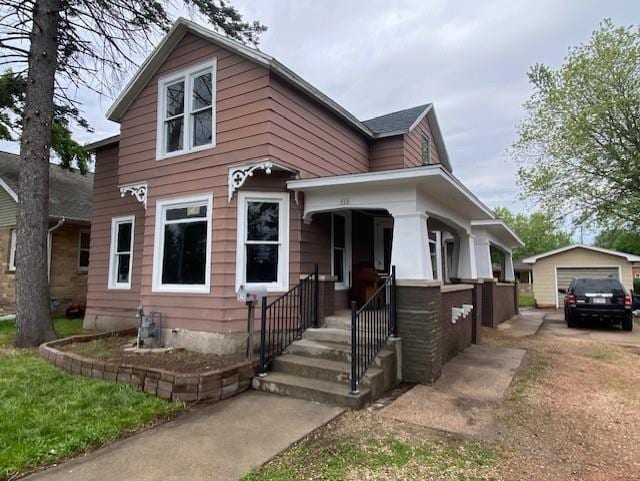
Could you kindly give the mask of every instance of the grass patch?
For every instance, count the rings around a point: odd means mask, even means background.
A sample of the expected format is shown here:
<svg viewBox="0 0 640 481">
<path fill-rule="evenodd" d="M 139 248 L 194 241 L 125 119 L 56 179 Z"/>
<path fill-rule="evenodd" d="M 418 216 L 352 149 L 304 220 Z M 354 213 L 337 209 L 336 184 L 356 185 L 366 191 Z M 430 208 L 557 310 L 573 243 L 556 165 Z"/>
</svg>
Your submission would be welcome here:
<svg viewBox="0 0 640 481">
<path fill-rule="evenodd" d="M 535 301 L 534 294 L 531 292 L 522 292 L 518 293 L 518 302 L 519 306 L 524 307 L 534 307 L 535 305 Z"/>
<path fill-rule="evenodd" d="M 464 481 L 480 480 L 489 467 L 494 466 L 497 456 L 493 451 L 481 443 L 432 441 L 412 442 L 403 442 L 392 438 L 384 440 L 347 438 L 347 439 L 307 441 L 300 444 L 279 455 L 263 467 L 243 477 L 240 481 L 292 481 L 316 479 L 339 481 L 347 479 L 371 479 L 373 474 L 378 473 L 392 474 L 388 479 L 423 479 L 427 476 L 438 476 L 438 479 L 452 479 Z"/>
<path fill-rule="evenodd" d="M 526 398 L 527 392 L 530 388 L 540 380 L 545 370 L 549 367 L 550 363 L 549 359 L 539 351 L 532 349 L 529 350 L 530 362 L 527 368 L 517 375 L 509 398 L 510 401 L 519 402 L 523 401 Z"/>
<path fill-rule="evenodd" d="M 168 416 L 181 408 L 181 404 L 169 403 L 155 397 L 134 391 L 126 386 L 70 375 L 40 359 L 30 352 L 22 352 L 0 356 L 0 404 L 2 412 L 0 416 L 0 479 L 67 457 L 108 441 L 163 416 Z M 72 332 L 73 323 L 61 322 L 66 332 Z"/>
<path fill-rule="evenodd" d="M 614 347 L 604 344 L 594 344 L 584 349 L 579 352 L 578 354 L 600 362 L 607 363 L 614 363 L 618 361 L 620 357 L 617 351 L 616 352 Z"/>
<path fill-rule="evenodd" d="M 54 320 L 54 329 L 60 338 L 82 333 L 82 327 L 83 319 L 78 319 L 58 318 Z M 6 321 L 0 321 L 0 348 L 13 346 L 15 339 L 16 328 L 14 320 Z"/>
</svg>

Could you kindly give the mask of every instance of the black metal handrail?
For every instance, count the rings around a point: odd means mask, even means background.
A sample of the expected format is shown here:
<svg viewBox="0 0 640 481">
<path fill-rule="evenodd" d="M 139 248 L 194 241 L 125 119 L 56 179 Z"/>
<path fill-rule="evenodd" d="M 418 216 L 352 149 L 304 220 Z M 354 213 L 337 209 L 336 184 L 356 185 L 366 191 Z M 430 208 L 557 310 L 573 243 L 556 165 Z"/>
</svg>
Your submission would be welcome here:
<svg viewBox="0 0 640 481">
<path fill-rule="evenodd" d="M 390 275 L 386 279 L 382 286 L 368 299 L 359 310 L 355 301 L 351 302 L 351 374 L 350 379 L 352 396 L 359 394 L 358 385 L 373 362 L 385 345 L 390 336 L 397 337 L 395 286 L 395 266 L 392 266 Z"/>
<path fill-rule="evenodd" d="M 269 303 L 266 296 L 262 298 L 261 309 L 260 353 L 258 371 L 258 375 L 264 375 L 271 366 L 272 361 L 279 355 L 294 341 L 301 338 L 303 332 L 310 327 L 318 327 L 319 323 L 318 298 L 319 293 L 318 264 L 314 268 L 314 272 L 305 277 L 300 283 L 281 296 Z"/>
</svg>

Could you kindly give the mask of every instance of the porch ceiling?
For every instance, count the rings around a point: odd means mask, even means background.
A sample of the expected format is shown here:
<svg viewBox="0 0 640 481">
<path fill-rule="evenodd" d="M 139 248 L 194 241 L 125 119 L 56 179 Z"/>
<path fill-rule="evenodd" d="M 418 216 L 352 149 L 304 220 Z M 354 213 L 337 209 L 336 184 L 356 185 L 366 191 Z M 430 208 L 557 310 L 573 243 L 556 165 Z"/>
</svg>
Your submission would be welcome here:
<svg viewBox="0 0 640 481">
<path fill-rule="evenodd" d="M 494 219 L 494 213 L 456 178 L 439 165 L 430 165 L 420 167 L 307 179 L 287 181 L 288 189 L 304 192 L 314 196 L 321 195 L 337 199 L 344 208 L 349 208 L 348 194 L 365 192 L 374 197 L 379 197 L 383 203 L 380 207 L 392 211 L 395 204 L 413 195 L 418 204 L 422 200 L 428 214 L 433 206 L 431 213 L 446 212 L 453 212 L 462 219 L 471 220 L 487 220 Z M 397 198 L 388 198 L 395 192 Z M 438 209 L 439 205 L 445 209 Z"/>
<path fill-rule="evenodd" d="M 490 237 L 498 243 L 501 247 L 511 249 L 524 246 L 523 241 L 500 219 L 494 219 L 490 220 L 476 220 L 472 221 L 472 232 L 480 231 L 484 231 L 490 234 Z"/>
</svg>

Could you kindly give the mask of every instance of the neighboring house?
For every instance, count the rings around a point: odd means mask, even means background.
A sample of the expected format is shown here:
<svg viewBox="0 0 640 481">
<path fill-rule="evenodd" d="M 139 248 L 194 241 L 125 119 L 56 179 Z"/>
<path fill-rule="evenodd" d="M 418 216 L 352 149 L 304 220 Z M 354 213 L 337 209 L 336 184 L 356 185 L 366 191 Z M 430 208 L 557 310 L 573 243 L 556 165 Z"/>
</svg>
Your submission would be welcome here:
<svg viewBox="0 0 640 481">
<path fill-rule="evenodd" d="M 120 124 L 120 135 L 88 145 L 96 156 L 91 262 L 85 327 L 103 329 L 136 325 L 135 310 L 141 303 L 146 311 L 161 311 L 165 343 L 218 353 L 243 351 L 247 336 L 247 306 L 238 296 L 245 290 L 264 290 L 272 301 L 298 285 L 318 264 L 323 290 L 318 302 L 322 315 L 347 309 L 351 300 L 361 306 L 380 285 L 381 276 L 395 266 L 398 280 L 398 312 L 434 313 L 416 326 L 422 333 L 411 334 L 398 319 L 408 347 L 442 321 L 441 335 L 429 337 L 443 353 L 428 362 L 442 362 L 480 335 L 472 320 L 492 325 L 515 313 L 511 248 L 522 243 L 500 219 L 454 176 L 432 103 L 361 121 L 275 59 L 181 18 L 149 57 L 107 113 L 109 119 Z M 492 282 L 490 248 L 504 253 L 507 285 Z M 487 302 L 480 309 L 482 282 L 485 278 Z M 426 378 L 425 367 L 407 378 Z M 423 365 L 406 354 L 404 364 Z M 414 290 L 416 295 L 405 297 L 404 289 Z M 427 348 L 419 350 L 419 356 L 427 356 Z M 470 314 L 475 299 L 476 313 Z"/>
<path fill-rule="evenodd" d="M 620 280 L 628 291 L 633 289 L 633 281 L 632 264 L 640 261 L 640 256 L 587 245 L 576 244 L 560 248 L 524 259 L 523 262 L 532 265 L 533 273 L 533 287 L 536 304 L 541 307 L 553 307 L 557 308 L 563 305 L 564 295 L 558 289 L 566 289 L 574 277 L 614 277 Z"/>
<path fill-rule="evenodd" d="M 533 270 L 531 265 L 521 261 L 514 261 L 513 264 L 515 279 L 518 283 L 519 292 L 531 292 L 533 284 Z M 502 273 L 502 265 L 493 264 L 493 274 L 495 279 L 504 279 Z"/>
<path fill-rule="evenodd" d="M 53 314 L 62 314 L 70 307 L 84 308 L 86 302 L 87 276 L 89 265 L 90 223 L 93 174 L 83 175 L 63 169 L 58 165 L 50 164 L 49 172 L 49 227 L 48 263 L 50 290 Z M 15 313 L 15 258 L 16 238 L 15 233 L 18 193 L 19 156 L 12 153 L 0 152 L 0 257 L 4 263 L 4 268 L 0 270 L 0 313 Z"/>
</svg>

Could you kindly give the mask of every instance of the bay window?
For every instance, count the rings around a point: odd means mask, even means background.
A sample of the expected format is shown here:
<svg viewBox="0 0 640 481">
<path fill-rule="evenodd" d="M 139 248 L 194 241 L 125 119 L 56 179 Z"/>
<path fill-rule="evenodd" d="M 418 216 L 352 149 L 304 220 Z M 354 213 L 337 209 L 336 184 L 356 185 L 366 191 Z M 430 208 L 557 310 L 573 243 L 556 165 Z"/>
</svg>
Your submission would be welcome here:
<svg viewBox="0 0 640 481">
<path fill-rule="evenodd" d="M 240 192 L 238 199 L 237 256 L 236 269 L 236 289 L 241 288 L 262 287 L 270 291 L 286 290 L 288 286 L 288 259 L 289 199 L 288 193 L 258 193 Z"/>
<path fill-rule="evenodd" d="M 215 59 L 209 62 L 197 65 L 160 79 L 158 86 L 158 120 L 157 143 L 157 158 L 159 159 L 215 146 L 215 103 L 216 63 Z"/>
<path fill-rule="evenodd" d="M 156 225 L 154 243 L 153 292 L 181 292 L 208 293 L 210 289 L 211 229 L 212 194 L 188 197 L 188 198 L 160 200 L 156 202 Z"/>
<path fill-rule="evenodd" d="M 131 274 L 133 259 L 134 228 L 135 220 L 135 216 L 125 216 L 112 219 L 111 235 L 110 256 L 108 283 L 109 289 L 131 289 Z"/>
</svg>

